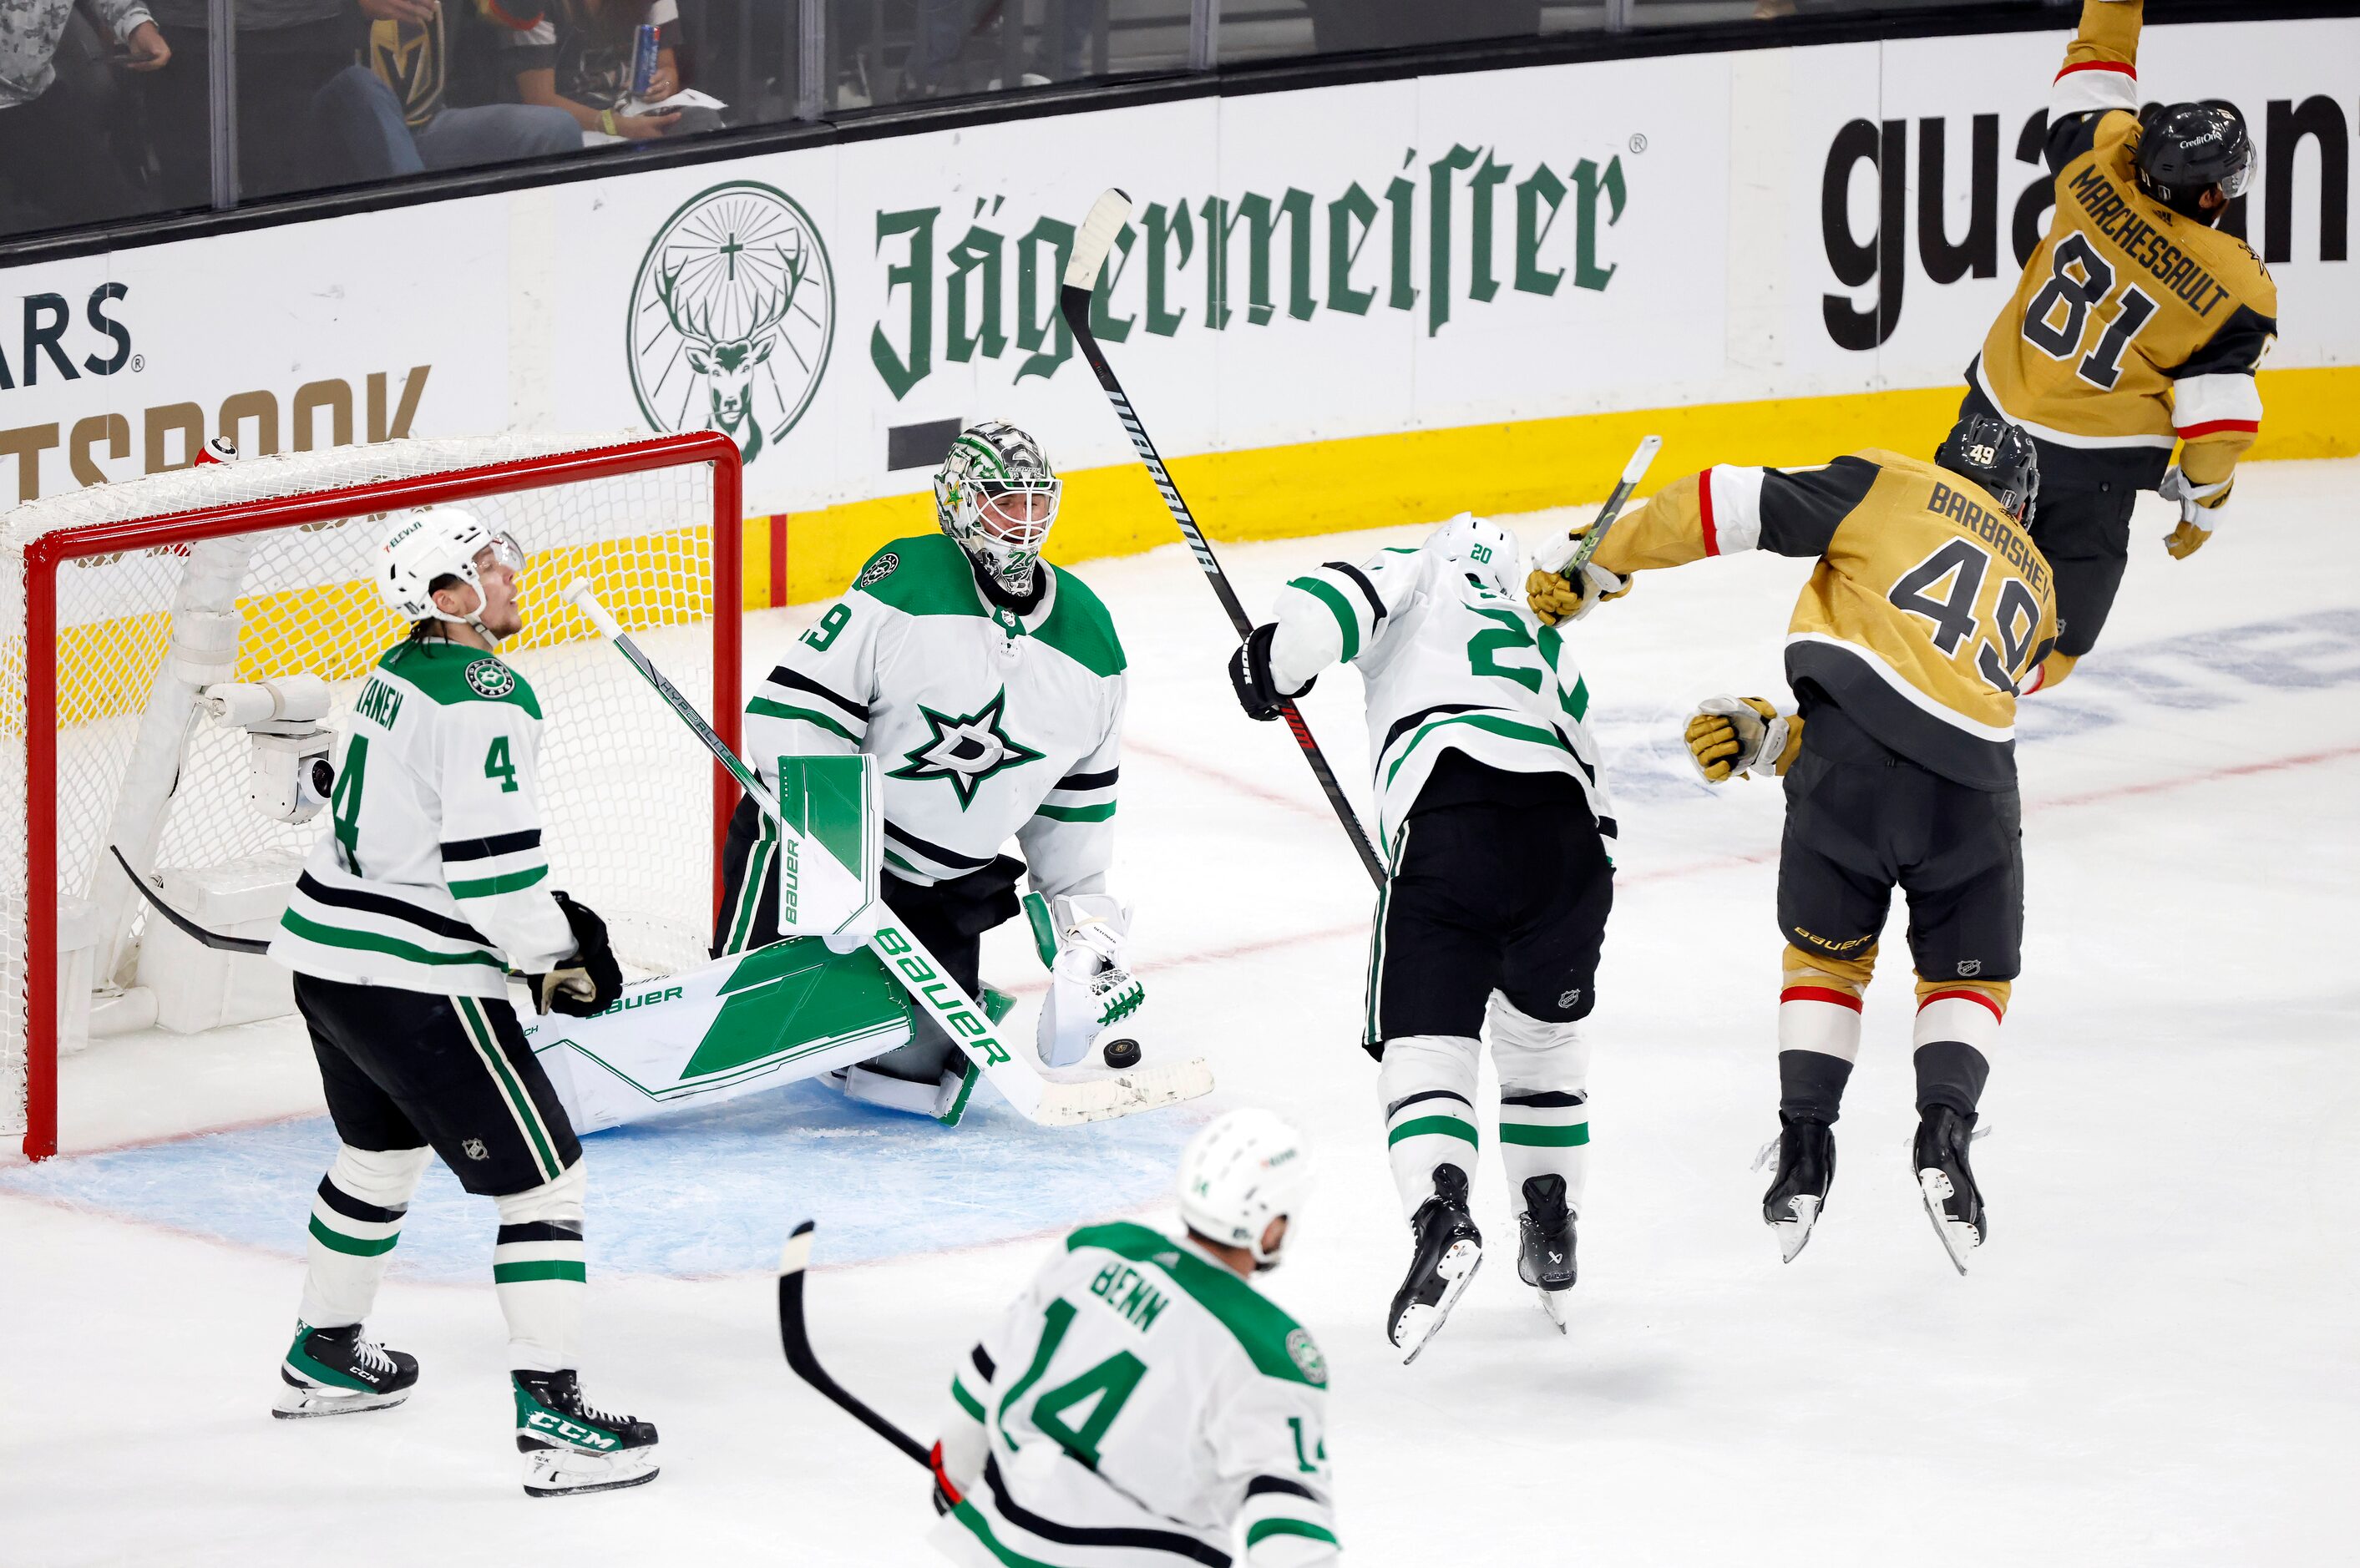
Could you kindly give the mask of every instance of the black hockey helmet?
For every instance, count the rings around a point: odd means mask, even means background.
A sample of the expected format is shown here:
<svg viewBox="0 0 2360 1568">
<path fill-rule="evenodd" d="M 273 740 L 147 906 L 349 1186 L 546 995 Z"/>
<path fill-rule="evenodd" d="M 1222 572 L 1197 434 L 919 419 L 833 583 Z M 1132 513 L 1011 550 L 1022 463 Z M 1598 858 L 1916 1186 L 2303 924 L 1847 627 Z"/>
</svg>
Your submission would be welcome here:
<svg viewBox="0 0 2360 1568">
<path fill-rule="evenodd" d="M 2242 116 L 2234 107 L 2222 103 L 2186 103 L 2173 105 L 2149 105 L 2141 112 L 2141 133 L 2136 154 L 2138 180 L 2143 191 L 2172 211 L 2207 224 L 2217 222 L 2223 209 L 2206 213 L 2200 205 L 2204 193 L 2217 186 L 2229 200 L 2244 195 L 2249 184 L 2255 161 L 2255 147 Z"/>
<path fill-rule="evenodd" d="M 1978 412 L 1962 416 L 1938 450 L 1935 460 L 1939 466 L 1971 479 L 1992 495 L 2013 518 L 2028 525 L 2039 486 L 2038 460 L 2034 441 L 2020 428 L 1993 414 Z"/>
</svg>

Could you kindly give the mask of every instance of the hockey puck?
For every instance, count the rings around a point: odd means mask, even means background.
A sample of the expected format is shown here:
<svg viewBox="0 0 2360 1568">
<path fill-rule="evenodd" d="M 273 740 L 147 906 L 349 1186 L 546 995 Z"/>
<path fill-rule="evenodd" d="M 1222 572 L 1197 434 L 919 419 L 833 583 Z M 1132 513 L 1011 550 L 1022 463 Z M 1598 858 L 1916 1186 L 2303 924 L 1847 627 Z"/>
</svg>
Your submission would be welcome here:
<svg viewBox="0 0 2360 1568">
<path fill-rule="evenodd" d="M 1103 1047 L 1102 1055 L 1107 1067 L 1118 1069 L 1126 1069 L 1137 1066 L 1142 1059 L 1142 1050 L 1137 1040 L 1126 1038 L 1109 1041 Z"/>
</svg>

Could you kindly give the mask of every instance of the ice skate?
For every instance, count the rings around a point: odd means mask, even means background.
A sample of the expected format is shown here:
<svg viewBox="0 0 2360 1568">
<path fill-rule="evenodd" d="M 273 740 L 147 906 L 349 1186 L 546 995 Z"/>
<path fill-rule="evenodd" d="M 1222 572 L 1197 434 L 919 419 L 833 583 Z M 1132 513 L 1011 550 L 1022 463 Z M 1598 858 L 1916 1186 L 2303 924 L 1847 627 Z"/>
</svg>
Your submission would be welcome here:
<svg viewBox="0 0 2360 1568">
<path fill-rule="evenodd" d="M 1765 1146 L 1755 1168 L 1766 1162 L 1775 1147 L 1777 1160 L 1774 1180 L 1764 1199 L 1764 1217 L 1780 1244 L 1783 1261 L 1791 1263 L 1804 1248 L 1824 1207 L 1836 1164 L 1835 1148 L 1830 1125 L 1809 1118 L 1787 1118 L 1782 1114 L 1782 1131 L 1775 1145 Z"/>
<path fill-rule="evenodd" d="M 657 1431 L 651 1423 L 595 1410 L 584 1399 L 574 1370 L 551 1372 L 517 1371 L 512 1374 L 517 1416 L 517 1444 L 525 1458 L 523 1489 L 532 1497 L 552 1497 L 634 1486 L 652 1480 L 660 1471 L 656 1462 Z"/>
<path fill-rule="evenodd" d="M 1945 1105 L 1925 1106 L 1912 1146 L 1912 1163 L 1927 1212 L 1958 1273 L 1965 1274 L 1967 1255 L 1982 1245 L 1988 1233 L 1987 1217 L 1969 1162 L 1969 1149 L 1974 1136 L 1975 1115 L 1963 1115 Z"/>
<path fill-rule="evenodd" d="M 1455 1303 L 1480 1268 L 1482 1240 L 1468 1209 L 1468 1177 L 1457 1165 L 1442 1164 L 1434 1171 L 1435 1193 L 1421 1204 L 1411 1223 L 1416 1248 L 1409 1272 L 1391 1304 L 1389 1337 L 1403 1353 L 1404 1365 L 1415 1361 L 1426 1343 L 1441 1328 Z"/>
<path fill-rule="evenodd" d="M 319 1330 L 300 1323 L 279 1368 L 283 1386 L 272 1411 L 275 1418 L 294 1419 L 388 1409 L 404 1402 L 419 1374 L 418 1361 L 407 1354 L 389 1350 L 366 1337 L 359 1323 Z"/>
<path fill-rule="evenodd" d="M 1562 1334 L 1566 1331 L 1566 1295 L 1577 1280 L 1576 1218 L 1565 1201 L 1566 1183 L 1562 1175 L 1551 1174 L 1529 1178 L 1524 1184 L 1524 1211 L 1520 1216 L 1519 1275 L 1524 1283 L 1536 1287 L 1542 1308 Z"/>
</svg>

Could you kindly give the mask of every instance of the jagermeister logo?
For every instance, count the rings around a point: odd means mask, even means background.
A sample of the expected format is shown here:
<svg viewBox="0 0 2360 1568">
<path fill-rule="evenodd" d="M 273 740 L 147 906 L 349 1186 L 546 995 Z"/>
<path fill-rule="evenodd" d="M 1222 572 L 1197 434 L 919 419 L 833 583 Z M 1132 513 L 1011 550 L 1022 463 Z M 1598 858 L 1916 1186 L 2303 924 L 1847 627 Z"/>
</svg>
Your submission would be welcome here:
<svg viewBox="0 0 2360 1568">
<path fill-rule="evenodd" d="M 748 463 L 788 431 L 808 408 L 825 372 L 832 343 L 836 309 L 833 273 L 815 223 L 793 200 L 771 186 L 736 180 L 704 191 L 675 212 L 652 240 L 634 281 L 626 346 L 634 392 L 648 423 L 664 431 L 710 428 L 732 436 Z"/>
</svg>

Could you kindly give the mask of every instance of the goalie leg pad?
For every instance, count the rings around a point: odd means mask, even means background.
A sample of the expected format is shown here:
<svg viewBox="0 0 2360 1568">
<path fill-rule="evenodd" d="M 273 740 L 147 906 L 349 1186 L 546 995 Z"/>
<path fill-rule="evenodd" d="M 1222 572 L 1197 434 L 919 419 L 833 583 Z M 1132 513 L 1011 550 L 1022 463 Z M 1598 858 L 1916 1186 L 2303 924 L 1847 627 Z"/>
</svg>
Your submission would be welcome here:
<svg viewBox="0 0 2360 1568">
<path fill-rule="evenodd" d="M 1385 1123 L 1389 1159 L 1405 1221 L 1413 1219 L 1419 1206 L 1434 1193 L 1433 1171 L 1441 1164 L 1458 1165 L 1471 1180 L 1476 1168 L 1479 1141 L 1474 1105 L 1480 1041 L 1469 1036 L 1407 1036 L 1386 1041 L 1378 1082 L 1379 1102 Z"/>
</svg>

